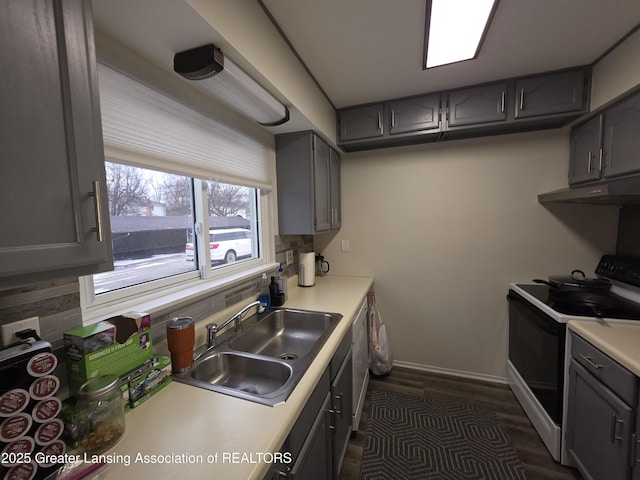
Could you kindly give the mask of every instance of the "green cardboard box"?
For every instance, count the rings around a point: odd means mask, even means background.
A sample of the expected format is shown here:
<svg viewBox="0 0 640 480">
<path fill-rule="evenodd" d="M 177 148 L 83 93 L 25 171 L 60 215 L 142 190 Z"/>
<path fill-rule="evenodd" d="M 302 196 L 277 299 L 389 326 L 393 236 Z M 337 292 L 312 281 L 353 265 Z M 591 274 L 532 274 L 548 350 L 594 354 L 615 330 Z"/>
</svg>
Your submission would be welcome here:
<svg viewBox="0 0 640 480">
<path fill-rule="evenodd" d="M 153 357 L 153 352 L 151 347 L 150 316 L 143 313 L 134 312 L 111 318 L 106 321 L 72 330 L 64 333 L 64 344 L 69 382 L 69 386 L 72 392 L 76 392 L 83 383 L 90 378 L 101 375 L 111 374 L 120 376 L 138 367 Z"/>
<path fill-rule="evenodd" d="M 172 381 L 171 358 L 164 356 L 157 356 L 140 368 L 133 374 L 129 376 L 129 400 L 131 408 L 135 408 L 162 389 Z"/>
</svg>

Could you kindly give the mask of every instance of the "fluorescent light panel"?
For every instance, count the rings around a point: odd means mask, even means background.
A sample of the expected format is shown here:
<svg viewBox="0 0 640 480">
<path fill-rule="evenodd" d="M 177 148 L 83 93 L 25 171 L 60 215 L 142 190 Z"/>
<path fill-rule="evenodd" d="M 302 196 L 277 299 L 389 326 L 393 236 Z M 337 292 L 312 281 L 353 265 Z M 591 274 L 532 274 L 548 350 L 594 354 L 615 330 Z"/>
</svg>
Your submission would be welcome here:
<svg viewBox="0 0 640 480">
<path fill-rule="evenodd" d="M 476 58 L 479 52 L 480 44 L 486 32 L 492 13 L 499 0 L 427 0 L 427 11 L 425 49 L 425 68 L 430 68 L 438 66 Z"/>
</svg>

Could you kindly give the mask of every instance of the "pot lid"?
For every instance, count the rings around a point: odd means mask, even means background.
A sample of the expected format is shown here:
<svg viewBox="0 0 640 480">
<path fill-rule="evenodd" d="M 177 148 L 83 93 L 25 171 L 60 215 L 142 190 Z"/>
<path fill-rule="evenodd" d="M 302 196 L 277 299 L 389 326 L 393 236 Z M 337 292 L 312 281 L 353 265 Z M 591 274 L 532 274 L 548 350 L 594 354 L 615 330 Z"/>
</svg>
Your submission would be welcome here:
<svg viewBox="0 0 640 480">
<path fill-rule="evenodd" d="M 550 276 L 549 281 L 553 286 L 564 287 L 569 287 L 589 289 L 591 288 L 600 289 L 609 289 L 611 285 L 608 279 L 602 278 L 587 278 L 585 274 L 582 270 L 573 270 L 570 276 Z"/>
</svg>

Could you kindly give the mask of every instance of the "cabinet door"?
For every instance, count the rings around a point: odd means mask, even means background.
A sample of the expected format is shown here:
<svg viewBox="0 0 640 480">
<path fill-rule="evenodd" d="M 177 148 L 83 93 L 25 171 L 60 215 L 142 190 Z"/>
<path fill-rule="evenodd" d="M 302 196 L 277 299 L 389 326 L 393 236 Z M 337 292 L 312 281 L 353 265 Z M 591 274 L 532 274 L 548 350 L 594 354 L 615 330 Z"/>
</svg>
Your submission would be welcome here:
<svg viewBox="0 0 640 480">
<path fill-rule="evenodd" d="M 439 129 L 440 94 L 433 94 L 390 102 L 390 121 L 391 123 L 389 133 L 394 134 Z"/>
<path fill-rule="evenodd" d="M 345 455 L 352 429 L 352 356 L 350 350 L 336 376 L 331 388 L 331 398 L 333 417 L 332 427 L 333 433 L 332 453 L 333 457 L 333 478 L 338 479 L 342 463 Z"/>
<path fill-rule="evenodd" d="M 571 130 L 570 141 L 569 186 L 590 181 L 597 180 L 601 177 L 602 169 L 602 151 L 601 147 L 602 133 L 602 116 L 598 116 L 585 123 Z"/>
<path fill-rule="evenodd" d="M 640 171 L 640 125 L 640 94 L 637 94 L 606 111 L 604 115 L 604 177 L 612 177 Z"/>
<path fill-rule="evenodd" d="M 330 162 L 330 147 L 321 139 L 314 134 L 313 170 L 314 169 L 315 204 L 314 208 L 315 216 L 314 220 L 316 233 L 330 230 L 332 217 L 331 213 L 329 184 L 330 186 L 330 172 L 329 168 Z"/>
<path fill-rule="evenodd" d="M 327 394 L 320 411 L 304 443 L 296 460 L 291 468 L 287 477 L 291 480 L 327 480 L 331 478 L 330 449 L 330 437 L 328 425 L 328 412 L 330 400 L 329 394 Z"/>
<path fill-rule="evenodd" d="M 342 110 L 338 113 L 339 121 L 339 142 L 378 137 L 383 135 L 383 104 L 376 104 L 367 106 L 350 108 Z"/>
<path fill-rule="evenodd" d="M 448 103 L 447 122 L 449 127 L 453 127 L 503 121 L 507 118 L 506 110 L 507 92 L 507 83 L 498 83 L 483 86 L 453 91 L 448 94 Z"/>
<path fill-rule="evenodd" d="M 56 271 L 63 275 L 74 272 L 86 274 L 111 268 L 112 264 L 102 143 L 90 2 L 81 0 L 24 2 L 20 0 L 0 2 L 0 18 L 4 19 L 0 32 L 0 84 L 0 144 L 2 148 L 0 203 L 2 230 L 0 237 L 0 278 L 21 278 L 40 273 Z"/>
<path fill-rule="evenodd" d="M 571 71 L 516 80 L 516 92 L 517 100 L 515 114 L 515 119 L 544 115 L 574 112 L 584 110 L 584 101 L 585 75 L 584 70 Z"/>
<path fill-rule="evenodd" d="M 337 230 L 341 228 L 341 199 L 340 162 L 339 154 L 335 150 L 331 149 L 330 152 L 330 162 L 329 166 L 330 178 L 330 184 L 329 188 L 330 194 L 330 204 L 331 230 Z"/>
<path fill-rule="evenodd" d="M 575 361 L 571 359 L 570 372 L 569 401 L 569 414 L 567 424 L 567 446 L 570 457 L 575 461 L 584 477 L 594 480 L 624 480 L 630 477 L 630 464 L 629 459 L 631 442 L 633 410 Z"/>
</svg>

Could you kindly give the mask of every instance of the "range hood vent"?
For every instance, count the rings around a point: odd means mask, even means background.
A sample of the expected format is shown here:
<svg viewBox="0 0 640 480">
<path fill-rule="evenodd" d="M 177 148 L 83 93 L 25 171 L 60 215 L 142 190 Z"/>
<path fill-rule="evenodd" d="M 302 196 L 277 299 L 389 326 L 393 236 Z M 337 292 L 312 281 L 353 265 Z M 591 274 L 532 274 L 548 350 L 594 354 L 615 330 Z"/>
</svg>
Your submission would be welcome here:
<svg viewBox="0 0 640 480">
<path fill-rule="evenodd" d="M 636 176 L 611 180 L 607 183 L 570 188 L 559 190 L 538 195 L 538 201 L 543 204 L 556 203 L 570 203 L 604 205 L 640 205 L 640 175 Z"/>
</svg>

